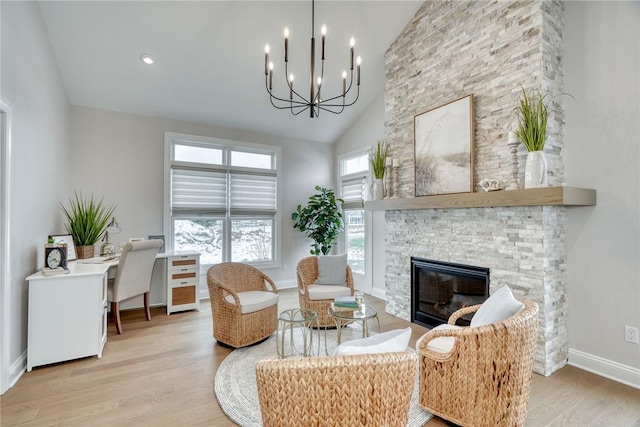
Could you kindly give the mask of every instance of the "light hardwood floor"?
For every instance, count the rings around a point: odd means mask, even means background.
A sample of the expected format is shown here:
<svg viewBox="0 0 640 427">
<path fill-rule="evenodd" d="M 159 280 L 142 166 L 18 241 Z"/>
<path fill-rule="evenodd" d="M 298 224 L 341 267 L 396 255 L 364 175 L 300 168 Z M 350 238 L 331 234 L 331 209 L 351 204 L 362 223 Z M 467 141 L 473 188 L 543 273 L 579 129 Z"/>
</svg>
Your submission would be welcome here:
<svg viewBox="0 0 640 427">
<path fill-rule="evenodd" d="M 94 357 L 37 368 L 23 375 L 16 385 L 1 397 L 0 426 L 21 426 L 235 426 L 221 411 L 213 391 L 213 381 L 217 367 L 231 350 L 216 344 L 212 337 L 210 302 L 202 301 L 200 310 L 166 316 L 163 308 L 153 309 L 151 322 L 144 321 L 143 309 L 123 313 L 124 334 L 118 336 L 110 320 L 108 341 L 101 359 Z M 567 366 L 547 378 L 534 374 L 526 426 L 627 426 L 640 427 L 640 390 Z M 384 302 L 367 295 L 367 302 L 375 306 L 380 314 L 381 330 L 411 326 L 413 330 L 411 345 L 424 333 L 425 329 L 384 313 Z M 281 291 L 280 310 L 298 305 L 295 289 Z M 427 423 L 428 427 L 444 426 L 445 422 L 435 417 Z"/>
</svg>

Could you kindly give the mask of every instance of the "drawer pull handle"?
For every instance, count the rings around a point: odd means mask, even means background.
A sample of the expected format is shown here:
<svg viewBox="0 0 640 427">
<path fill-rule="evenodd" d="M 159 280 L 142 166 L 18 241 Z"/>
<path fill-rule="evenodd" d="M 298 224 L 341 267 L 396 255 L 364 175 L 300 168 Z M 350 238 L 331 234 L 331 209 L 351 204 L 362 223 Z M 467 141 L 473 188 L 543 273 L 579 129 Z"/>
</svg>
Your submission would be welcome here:
<svg viewBox="0 0 640 427">
<path fill-rule="evenodd" d="M 182 285 L 189 283 L 186 281 L 182 281 L 184 282 L 180 282 L 180 284 L 184 284 Z"/>
</svg>

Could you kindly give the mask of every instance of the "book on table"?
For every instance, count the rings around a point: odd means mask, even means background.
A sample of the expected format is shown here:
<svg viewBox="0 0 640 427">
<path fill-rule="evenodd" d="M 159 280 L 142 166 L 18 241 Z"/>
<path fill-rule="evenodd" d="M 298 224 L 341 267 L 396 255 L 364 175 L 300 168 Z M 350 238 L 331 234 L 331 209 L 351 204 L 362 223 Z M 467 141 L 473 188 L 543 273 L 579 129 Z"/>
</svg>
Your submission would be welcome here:
<svg viewBox="0 0 640 427">
<path fill-rule="evenodd" d="M 334 307 L 345 308 L 355 308 L 355 309 L 359 308 L 359 303 L 358 305 L 356 301 L 354 296 L 344 296 L 340 297 L 335 297 L 334 302 Z"/>
</svg>

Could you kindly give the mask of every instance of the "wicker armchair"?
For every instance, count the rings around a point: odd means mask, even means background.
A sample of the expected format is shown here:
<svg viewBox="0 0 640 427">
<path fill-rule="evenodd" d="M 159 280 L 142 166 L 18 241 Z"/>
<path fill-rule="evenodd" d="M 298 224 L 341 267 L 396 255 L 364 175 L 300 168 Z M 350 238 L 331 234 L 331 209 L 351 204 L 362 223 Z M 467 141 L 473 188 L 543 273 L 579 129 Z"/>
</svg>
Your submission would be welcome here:
<svg viewBox="0 0 640 427">
<path fill-rule="evenodd" d="M 316 255 L 301 259 L 297 265 L 297 279 L 299 302 L 301 308 L 309 309 L 315 311 L 318 315 L 318 320 L 319 326 L 335 326 L 334 322 L 328 315 L 328 309 L 330 305 L 334 300 L 333 295 L 328 299 L 310 299 L 309 286 L 313 285 L 318 277 L 318 263 Z M 346 283 L 349 295 L 354 295 L 354 287 L 351 267 L 347 265 L 346 272 Z M 317 286 L 326 286 L 324 285 L 314 285 Z"/>
<path fill-rule="evenodd" d="M 278 299 L 277 290 L 273 281 L 258 269 L 246 264 L 230 262 L 212 266 L 208 271 L 207 277 L 213 320 L 213 337 L 221 344 L 236 348 L 250 345 L 262 341 L 271 335 L 277 329 L 277 307 Z"/>
<path fill-rule="evenodd" d="M 403 352 L 270 360 L 259 361 L 256 367 L 256 376 L 263 423 L 264 427 L 311 426 L 365 426 L 406 427 L 416 372 L 417 353 Z"/>
<path fill-rule="evenodd" d="M 526 307 L 512 317 L 496 323 L 473 328 L 446 329 L 429 331 L 419 341 L 417 345 L 420 356 L 420 404 L 426 410 L 461 426 L 520 426 L 524 424 L 529 396 L 536 339 L 538 305 L 533 301 L 520 300 Z M 455 342 L 450 352 L 446 353 L 427 348 L 429 341 L 439 337 L 455 337 Z M 448 325 L 453 325 L 460 316 L 477 311 L 480 305 L 459 309 L 449 317 Z"/>
</svg>

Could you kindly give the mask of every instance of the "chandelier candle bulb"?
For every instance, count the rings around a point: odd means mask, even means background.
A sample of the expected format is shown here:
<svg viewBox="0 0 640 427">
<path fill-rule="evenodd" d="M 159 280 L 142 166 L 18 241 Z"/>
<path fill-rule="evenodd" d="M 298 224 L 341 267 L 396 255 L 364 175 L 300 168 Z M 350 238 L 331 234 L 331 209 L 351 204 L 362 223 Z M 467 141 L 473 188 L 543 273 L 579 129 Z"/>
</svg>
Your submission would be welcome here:
<svg viewBox="0 0 640 427">
<path fill-rule="evenodd" d="M 354 68 L 354 51 L 355 39 L 352 37 L 350 40 L 350 69 L 353 70 Z"/>
<path fill-rule="evenodd" d="M 284 32 L 285 53 L 285 62 L 288 62 L 288 45 L 289 31 L 288 27 L 285 27 Z"/>
<path fill-rule="evenodd" d="M 347 74 L 346 71 L 343 71 L 342 76 L 342 82 L 343 98 L 346 94 L 346 78 Z"/>
<path fill-rule="evenodd" d="M 322 37 L 321 36 L 322 46 L 322 52 L 321 59 L 324 60 L 325 58 L 325 41 L 326 29 L 326 25 L 322 25 L 321 29 L 321 33 Z"/>
<path fill-rule="evenodd" d="M 290 100 L 294 99 L 293 98 L 293 84 L 294 78 L 293 74 L 290 74 L 289 77 L 290 96 Z"/>
</svg>

